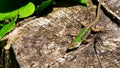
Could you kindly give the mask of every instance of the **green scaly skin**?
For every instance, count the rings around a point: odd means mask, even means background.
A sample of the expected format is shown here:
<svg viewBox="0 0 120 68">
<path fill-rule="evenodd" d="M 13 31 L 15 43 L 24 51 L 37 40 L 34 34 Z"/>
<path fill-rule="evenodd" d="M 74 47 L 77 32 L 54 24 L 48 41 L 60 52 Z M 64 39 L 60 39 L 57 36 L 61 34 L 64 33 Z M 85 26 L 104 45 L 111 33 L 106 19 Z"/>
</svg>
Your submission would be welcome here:
<svg viewBox="0 0 120 68">
<path fill-rule="evenodd" d="M 93 22 L 89 24 L 81 30 L 81 31 L 75 39 L 68 45 L 68 49 L 73 49 L 78 48 L 80 44 L 81 44 L 83 40 L 86 40 L 84 39 L 88 36 L 85 35 L 89 35 L 85 33 L 89 33 L 88 32 L 91 28 L 93 26 L 98 23 L 98 22 L 100 15 L 101 12 L 100 11 L 101 5 L 99 1 L 97 12 L 97 15 Z"/>
</svg>

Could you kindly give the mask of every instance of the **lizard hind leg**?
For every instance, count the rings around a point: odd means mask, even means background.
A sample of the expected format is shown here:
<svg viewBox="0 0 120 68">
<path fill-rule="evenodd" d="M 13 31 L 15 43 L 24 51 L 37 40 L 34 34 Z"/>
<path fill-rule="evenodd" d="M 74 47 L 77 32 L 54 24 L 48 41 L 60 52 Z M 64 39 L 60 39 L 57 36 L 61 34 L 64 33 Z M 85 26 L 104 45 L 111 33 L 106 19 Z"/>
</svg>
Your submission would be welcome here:
<svg viewBox="0 0 120 68">
<path fill-rule="evenodd" d="M 100 25 L 95 25 L 91 27 L 91 30 L 94 32 L 101 32 L 105 31 L 106 25 L 108 24 L 102 25 L 104 24 Z"/>
<path fill-rule="evenodd" d="M 86 21 L 83 21 L 85 22 L 81 22 L 82 26 L 87 27 L 87 24 L 90 22 Z"/>
</svg>

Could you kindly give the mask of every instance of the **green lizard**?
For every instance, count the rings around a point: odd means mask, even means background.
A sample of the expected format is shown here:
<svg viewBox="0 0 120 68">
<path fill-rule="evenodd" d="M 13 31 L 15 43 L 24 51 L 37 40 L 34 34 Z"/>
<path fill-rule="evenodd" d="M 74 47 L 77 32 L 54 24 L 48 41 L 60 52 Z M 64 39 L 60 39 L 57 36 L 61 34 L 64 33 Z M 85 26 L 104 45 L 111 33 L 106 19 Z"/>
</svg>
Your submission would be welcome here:
<svg viewBox="0 0 120 68">
<path fill-rule="evenodd" d="M 98 4 L 98 5 L 96 18 L 93 20 L 93 22 L 84 27 L 78 35 L 68 46 L 68 50 L 70 50 L 78 48 L 81 43 L 87 38 L 88 34 L 87 34 L 90 30 L 91 29 L 95 30 L 94 29 L 92 26 L 95 26 L 93 25 L 97 24 L 98 21 L 100 16 L 101 11 L 100 13 L 101 9 L 100 11 L 101 5 L 100 1 Z"/>
</svg>

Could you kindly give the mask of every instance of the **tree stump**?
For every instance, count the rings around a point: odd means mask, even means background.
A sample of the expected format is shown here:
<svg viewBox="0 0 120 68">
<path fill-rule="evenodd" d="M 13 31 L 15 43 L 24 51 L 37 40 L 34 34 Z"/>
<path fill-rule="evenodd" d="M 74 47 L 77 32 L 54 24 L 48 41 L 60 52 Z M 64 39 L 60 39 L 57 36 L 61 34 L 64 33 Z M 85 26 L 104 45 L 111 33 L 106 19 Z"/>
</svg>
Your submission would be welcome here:
<svg viewBox="0 0 120 68">
<path fill-rule="evenodd" d="M 102 13 L 99 22 L 99 23 L 95 26 L 100 28 L 104 27 L 104 31 L 94 33 L 94 32 L 90 34 L 90 37 L 95 38 L 90 42 L 81 44 L 79 48 L 73 51 L 69 52 L 69 54 L 66 53 L 67 45 L 71 42 L 75 35 L 79 33 L 82 27 L 81 22 L 85 22 L 88 23 L 93 20 L 94 20 L 96 13 L 96 6 L 89 0 L 88 1 L 90 2 L 90 6 L 88 8 L 84 6 L 78 5 L 66 7 L 54 7 L 52 12 L 45 16 L 37 18 L 28 22 L 23 22 L 24 24 L 18 27 L 15 27 L 15 29 L 5 37 L 4 38 L 4 39 L 8 38 L 10 41 L 5 45 L 9 44 L 11 45 L 15 54 L 16 59 L 20 66 L 20 68 L 120 68 L 120 31 L 118 23 L 115 22 L 108 17 L 104 11 L 104 9 Z M 120 16 L 120 8 L 119 10 L 120 5 L 120 1 L 116 0 L 105 0 L 106 4 L 108 4 L 110 8 Z"/>
</svg>

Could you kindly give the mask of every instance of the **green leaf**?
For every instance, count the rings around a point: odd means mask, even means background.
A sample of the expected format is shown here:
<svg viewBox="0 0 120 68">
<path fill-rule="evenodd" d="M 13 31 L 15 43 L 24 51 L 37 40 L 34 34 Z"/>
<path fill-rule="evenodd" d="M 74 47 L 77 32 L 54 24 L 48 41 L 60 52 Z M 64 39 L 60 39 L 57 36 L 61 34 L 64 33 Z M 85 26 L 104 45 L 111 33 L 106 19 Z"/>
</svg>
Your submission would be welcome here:
<svg viewBox="0 0 120 68">
<path fill-rule="evenodd" d="M 43 2 L 42 3 L 42 4 L 37 6 L 36 11 L 40 11 L 39 12 L 46 8 L 47 7 L 51 4 L 52 4 L 53 1 L 52 0 L 48 0 Z"/>
<path fill-rule="evenodd" d="M 17 11 L 13 11 L 15 10 L 19 8 L 20 7 L 16 4 L 18 4 L 17 1 L 18 0 L 14 0 L 13 2 L 10 0 L 0 0 L 0 20 L 4 20 L 8 19 L 12 17 L 15 17 L 17 15 Z"/>
<path fill-rule="evenodd" d="M 73 1 L 84 4 L 88 7 L 89 5 L 87 1 L 85 0 L 73 0 Z"/>
<path fill-rule="evenodd" d="M 8 19 L 17 15 L 18 13 L 16 10 L 15 11 L 4 13 L 0 13 L 0 19 L 1 21 L 4 20 Z"/>
<path fill-rule="evenodd" d="M 27 5 L 23 6 L 19 9 L 18 8 L 19 18 L 21 18 L 27 17 L 34 13 L 35 9 L 35 5 L 31 2 L 30 1 Z"/>
<path fill-rule="evenodd" d="M 14 28 L 15 22 L 17 19 L 17 15 L 12 21 L 2 27 L 0 31 L 0 39 L 4 36 L 5 36 L 6 33 L 9 32 Z"/>
<path fill-rule="evenodd" d="M 3 23 L 0 23 L 0 27 L 4 25 Z"/>
<path fill-rule="evenodd" d="M 25 5 L 22 5 L 22 6 L 18 6 L 16 4 L 18 4 L 18 2 L 16 1 L 15 2 L 9 2 L 10 0 L 0 0 L 0 8 L 1 10 L 0 10 L 0 20 L 2 21 L 2 20 L 5 20 L 11 18 L 11 17 L 15 17 L 16 15 L 19 15 L 19 18 L 24 18 L 24 17 L 27 17 L 34 13 L 35 10 L 35 7 L 34 4 L 32 2 L 25 3 Z M 15 4 L 15 5 L 12 5 L 12 4 Z M 6 4 L 4 5 L 4 4 Z M 7 4 L 9 4 L 7 5 Z M 12 5 L 12 6 L 11 6 Z M 4 7 L 3 7 L 4 6 Z"/>
</svg>

